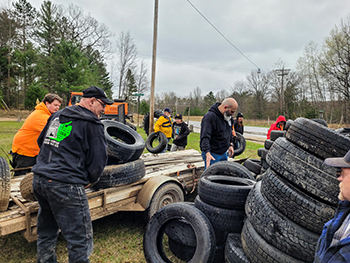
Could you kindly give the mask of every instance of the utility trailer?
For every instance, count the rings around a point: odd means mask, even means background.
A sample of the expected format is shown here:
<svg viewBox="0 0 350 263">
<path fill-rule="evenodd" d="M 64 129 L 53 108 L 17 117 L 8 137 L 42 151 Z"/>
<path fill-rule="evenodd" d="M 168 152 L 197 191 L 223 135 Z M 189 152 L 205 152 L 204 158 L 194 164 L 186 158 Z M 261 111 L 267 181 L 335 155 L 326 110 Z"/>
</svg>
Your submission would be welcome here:
<svg viewBox="0 0 350 263">
<path fill-rule="evenodd" d="M 127 185 L 119 186 L 96 191 L 90 189 L 86 189 L 92 220 L 95 220 L 110 215 L 120 211 L 145 211 L 147 217 L 152 216 L 157 210 L 166 205 L 175 202 L 184 201 L 184 195 L 193 192 L 201 174 L 204 170 L 204 163 L 199 152 L 195 150 L 185 150 L 183 151 L 173 152 L 156 155 L 152 154 L 145 154 L 140 157 L 145 161 L 146 175 L 140 181 Z M 21 196 L 19 184 L 24 176 L 20 176 L 11 179 L 11 191 L 9 207 L 6 211 L 0 213 L 0 236 L 8 235 L 17 232 L 22 232 L 29 243 L 37 239 L 36 226 L 39 206 L 37 201 L 27 201 Z"/>
</svg>

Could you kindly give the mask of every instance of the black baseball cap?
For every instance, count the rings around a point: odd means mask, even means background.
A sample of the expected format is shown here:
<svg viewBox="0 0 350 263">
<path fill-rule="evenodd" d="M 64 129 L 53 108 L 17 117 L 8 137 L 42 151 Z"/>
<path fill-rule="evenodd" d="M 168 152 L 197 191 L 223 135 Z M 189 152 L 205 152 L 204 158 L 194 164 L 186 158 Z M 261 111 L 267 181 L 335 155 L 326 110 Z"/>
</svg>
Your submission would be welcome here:
<svg viewBox="0 0 350 263">
<path fill-rule="evenodd" d="M 177 115 L 176 113 L 175 119 L 182 119 L 182 114 L 178 113 Z"/>
<path fill-rule="evenodd" d="M 86 98 L 90 98 L 94 97 L 101 100 L 105 103 L 109 105 L 113 104 L 115 102 L 112 100 L 108 99 L 105 92 L 101 88 L 94 86 L 92 86 L 84 90 L 83 91 L 83 95 L 82 97 Z"/>
<path fill-rule="evenodd" d="M 350 168 L 350 149 L 344 157 L 332 158 L 326 158 L 324 162 L 325 164 L 333 167 L 346 168 Z"/>
</svg>

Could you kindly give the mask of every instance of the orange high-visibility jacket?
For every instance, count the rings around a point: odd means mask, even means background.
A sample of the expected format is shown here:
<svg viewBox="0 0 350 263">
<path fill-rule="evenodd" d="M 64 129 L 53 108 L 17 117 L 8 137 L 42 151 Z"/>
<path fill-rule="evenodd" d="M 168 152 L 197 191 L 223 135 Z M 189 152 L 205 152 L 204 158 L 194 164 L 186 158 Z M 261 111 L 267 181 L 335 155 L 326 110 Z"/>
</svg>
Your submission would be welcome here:
<svg viewBox="0 0 350 263">
<path fill-rule="evenodd" d="M 12 152 L 22 155 L 31 157 L 38 156 L 40 149 L 37 143 L 37 140 L 41 132 L 46 124 L 48 119 L 51 115 L 51 114 L 46 105 L 42 102 L 36 106 L 34 111 L 27 117 L 23 125 L 18 131 L 14 137 L 12 147 Z"/>
</svg>

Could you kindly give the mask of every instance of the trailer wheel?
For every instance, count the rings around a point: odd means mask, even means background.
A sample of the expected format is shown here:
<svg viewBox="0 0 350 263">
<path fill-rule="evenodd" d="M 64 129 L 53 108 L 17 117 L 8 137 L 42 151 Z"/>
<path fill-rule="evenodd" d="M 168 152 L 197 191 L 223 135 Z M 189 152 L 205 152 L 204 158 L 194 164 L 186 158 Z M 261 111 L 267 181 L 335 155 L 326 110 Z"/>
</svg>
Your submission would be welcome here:
<svg viewBox="0 0 350 263">
<path fill-rule="evenodd" d="M 36 200 L 33 189 L 33 172 L 29 173 L 21 180 L 20 185 L 20 189 L 21 195 L 25 200 L 30 201 L 36 201 Z"/>
<path fill-rule="evenodd" d="M 5 158 L 1 157 L 0 158 L 0 212 L 5 211 L 7 210 L 9 202 L 11 188 L 10 179 L 11 179 L 10 170 L 9 166 Z"/>
<path fill-rule="evenodd" d="M 155 213 L 161 208 L 169 204 L 179 202 L 183 202 L 184 200 L 184 194 L 181 188 L 177 184 L 172 182 L 169 182 L 162 185 L 157 189 L 152 198 L 150 204 L 148 208 L 148 218 L 151 218 L 153 215 Z"/>
</svg>

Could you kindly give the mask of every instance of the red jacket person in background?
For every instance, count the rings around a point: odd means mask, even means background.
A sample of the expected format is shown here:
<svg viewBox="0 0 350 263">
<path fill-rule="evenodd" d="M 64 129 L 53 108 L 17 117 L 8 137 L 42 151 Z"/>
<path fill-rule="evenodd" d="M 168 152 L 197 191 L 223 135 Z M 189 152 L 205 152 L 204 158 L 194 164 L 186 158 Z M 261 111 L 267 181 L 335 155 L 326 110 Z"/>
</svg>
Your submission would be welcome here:
<svg viewBox="0 0 350 263">
<path fill-rule="evenodd" d="M 270 139 L 270 134 L 272 130 L 283 130 L 284 127 L 286 123 L 286 118 L 284 116 L 280 115 L 277 119 L 276 122 L 271 125 L 268 131 L 267 135 L 267 139 Z"/>
</svg>

